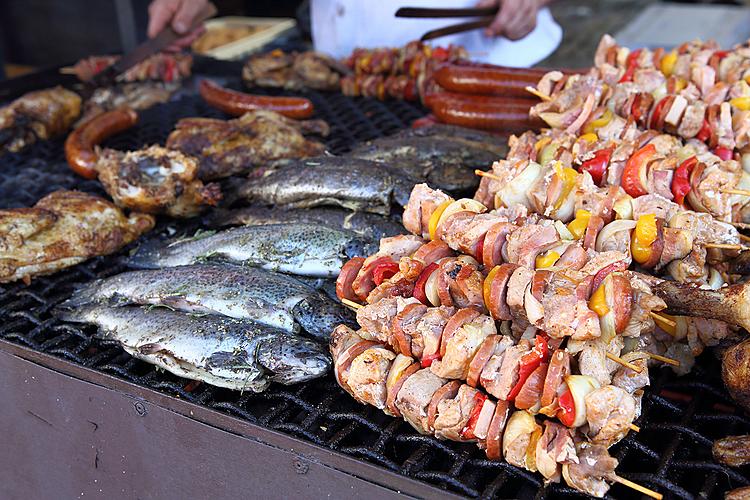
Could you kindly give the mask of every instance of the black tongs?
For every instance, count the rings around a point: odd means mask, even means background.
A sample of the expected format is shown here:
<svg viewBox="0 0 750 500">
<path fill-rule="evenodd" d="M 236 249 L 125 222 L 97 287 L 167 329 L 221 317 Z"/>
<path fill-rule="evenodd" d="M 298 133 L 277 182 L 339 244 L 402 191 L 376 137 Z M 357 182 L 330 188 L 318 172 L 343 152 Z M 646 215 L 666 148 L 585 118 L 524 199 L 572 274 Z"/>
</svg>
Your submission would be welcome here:
<svg viewBox="0 0 750 500">
<path fill-rule="evenodd" d="M 394 17 L 409 18 L 442 18 L 465 17 L 479 17 L 478 20 L 470 21 L 433 30 L 427 32 L 419 39 L 422 41 L 433 39 L 448 35 L 472 30 L 489 26 L 499 10 L 499 6 L 486 8 L 428 8 L 406 7 L 399 8 Z"/>
</svg>

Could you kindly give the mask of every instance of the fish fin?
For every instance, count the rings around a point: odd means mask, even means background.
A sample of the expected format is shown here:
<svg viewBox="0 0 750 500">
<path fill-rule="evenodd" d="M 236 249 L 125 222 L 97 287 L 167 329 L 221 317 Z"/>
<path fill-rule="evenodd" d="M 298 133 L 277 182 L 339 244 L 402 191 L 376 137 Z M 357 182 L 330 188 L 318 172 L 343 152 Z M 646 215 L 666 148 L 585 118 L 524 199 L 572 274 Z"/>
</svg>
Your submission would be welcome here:
<svg viewBox="0 0 750 500">
<path fill-rule="evenodd" d="M 135 347 L 140 354 L 146 355 L 150 355 L 167 350 L 165 346 L 157 343 L 150 343 Z"/>
<path fill-rule="evenodd" d="M 158 239 L 150 239 L 140 244 L 128 261 L 128 266 L 138 269 L 155 269 L 159 267 L 158 262 L 160 255 L 165 243 Z"/>
</svg>

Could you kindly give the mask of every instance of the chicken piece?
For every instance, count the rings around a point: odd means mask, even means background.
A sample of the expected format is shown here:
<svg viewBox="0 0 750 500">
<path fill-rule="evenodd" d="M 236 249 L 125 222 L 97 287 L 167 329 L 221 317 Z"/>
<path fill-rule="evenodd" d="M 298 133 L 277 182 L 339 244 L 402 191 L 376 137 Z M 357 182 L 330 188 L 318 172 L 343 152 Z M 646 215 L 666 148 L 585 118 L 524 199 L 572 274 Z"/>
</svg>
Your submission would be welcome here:
<svg viewBox="0 0 750 500">
<path fill-rule="evenodd" d="M 455 314 L 456 309 L 452 307 L 442 306 L 431 308 L 422 317 L 417 324 L 414 332 L 412 334 L 411 345 L 412 355 L 418 359 L 433 358 L 439 352 L 441 339 L 444 328 L 449 319 Z"/>
<path fill-rule="evenodd" d="M 27 284 L 33 276 L 49 274 L 84 261 L 91 257 L 110 254 L 130 243 L 154 226 L 156 220 L 150 215 L 134 213 L 127 217 L 112 203 L 96 196 L 80 192 L 60 190 L 52 193 L 41 199 L 34 207 L 0 210 L 0 282 L 11 282 L 22 278 Z"/>
<path fill-rule="evenodd" d="M 750 435 L 743 435 L 739 436 L 729 436 L 716 440 L 713 445 L 712 450 L 714 458 L 717 462 L 728 465 L 732 467 L 740 467 L 750 464 Z"/>
<path fill-rule="evenodd" d="M 603 497 L 609 489 L 608 481 L 613 481 L 615 477 L 615 470 L 619 462 L 608 454 L 606 447 L 599 445 L 582 446 L 578 452 L 578 463 L 563 464 L 563 475 L 568 485 L 597 498 Z"/>
<path fill-rule="evenodd" d="M 469 364 L 486 337 L 497 333 L 494 320 L 488 316 L 482 315 L 459 328 L 450 338 L 442 340 L 445 344 L 445 353 L 441 360 L 434 360 L 430 368 L 436 375 L 445 378 L 465 380 L 468 374 Z"/>
<path fill-rule="evenodd" d="M 512 345 L 505 348 L 503 352 L 493 355 L 488 364 L 483 370 L 480 379 L 485 390 L 490 394 L 499 399 L 506 400 L 512 388 L 518 383 L 521 358 L 531 350 L 531 344 L 527 339 L 523 339 L 516 345 Z M 498 369 L 492 370 L 495 366 Z"/>
<path fill-rule="evenodd" d="M 203 180 L 211 180 L 249 172 L 253 167 L 262 166 L 277 160 L 293 158 L 307 158 L 322 154 L 325 150 L 325 145 L 319 142 L 306 139 L 303 134 L 316 132 L 327 136 L 329 126 L 320 120 L 305 121 L 295 121 L 273 112 L 260 110 L 247 113 L 237 119 L 225 120 L 202 118 L 188 118 L 180 120 L 166 142 L 168 148 L 175 149 L 199 159 L 200 167 L 198 177 Z"/>
<path fill-rule="evenodd" d="M 198 164 L 195 159 L 178 152 L 154 145 L 142 150 L 123 152 L 108 149 L 101 152 L 96 166 L 99 178 L 107 192 L 118 206 L 153 214 L 163 213 L 175 217 L 191 217 L 199 214 L 206 205 L 215 206 L 221 198 L 220 186 L 214 183 L 205 185 L 195 177 L 198 172 Z"/>
<path fill-rule="evenodd" d="M 465 384 L 462 383 L 455 398 L 445 399 L 439 402 L 437 417 L 434 424 L 435 434 L 436 437 L 453 441 L 464 441 L 462 433 L 466 427 L 476 404 L 479 391 Z"/>
<path fill-rule="evenodd" d="M 109 87 L 102 87 L 96 88 L 89 98 L 83 103 L 83 113 L 76 126 L 101 113 L 122 107 L 126 107 L 135 110 L 145 110 L 155 105 L 167 102 L 178 89 L 182 88 L 179 83 L 148 82 L 124 83 Z"/>
<path fill-rule="evenodd" d="M 434 374 L 428 369 L 422 369 L 407 378 L 396 396 L 395 405 L 402 414 L 403 418 L 413 426 L 416 430 L 422 434 L 431 434 L 428 422 L 428 407 L 432 398 L 436 391 L 446 383 L 446 380 L 439 377 Z"/>
<path fill-rule="evenodd" d="M 589 426 L 588 434 L 593 443 L 604 445 L 608 447 L 620 440 L 629 431 L 629 426 L 635 418 L 636 405 L 633 396 L 623 389 L 612 385 L 608 385 L 595 390 L 586 395 L 585 399 L 586 411 L 586 416 Z"/>
<path fill-rule="evenodd" d="M 588 307 L 588 301 L 591 291 L 592 278 L 576 271 L 568 270 L 563 270 L 555 273 L 548 283 L 541 300 L 545 315 L 542 329 L 554 338 L 562 338 L 569 335 L 576 340 L 590 340 L 600 337 L 601 331 L 597 314 Z"/>
<path fill-rule="evenodd" d="M 0 109 L 0 152 L 4 151 L 17 152 L 39 140 L 46 140 L 65 133 L 79 116 L 81 112 L 81 98 L 77 93 L 58 87 L 30 92 L 13 101 Z"/>
<path fill-rule="evenodd" d="M 359 401 L 370 404 L 381 410 L 385 408 L 387 392 L 386 387 L 386 379 L 392 362 L 397 354 L 383 347 L 373 347 L 366 350 L 354 359 L 349 367 L 347 384 L 352 391 L 354 397 Z"/>
<path fill-rule="evenodd" d="M 545 428 L 543 434 L 537 442 L 535 454 L 535 460 L 537 468 L 547 481 L 555 482 L 559 482 L 560 476 L 560 464 L 574 463 L 577 461 L 577 457 L 574 443 L 570 429 L 558 423 L 548 420 L 544 422 Z"/>
<path fill-rule="evenodd" d="M 366 305 L 357 311 L 357 321 L 365 331 L 379 340 L 389 345 L 398 345 L 396 340 L 393 336 L 392 325 L 394 318 L 410 304 L 422 304 L 419 300 L 413 298 L 389 297 L 374 303 Z"/>
<path fill-rule="evenodd" d="M 620 366 L 612 377 L 612 384 L 632 394 L 638 390 L 650 384 L 647 365 L 648 355 L 643 352 L 631 352 L 621 356 L 623 360 L 631 363 L 640 368 L 640 372 L 635 371 L 625 366 Z"/>
<path fill-rule="evenodd" d="M 725 385 L 729 393 L 738 404 L 747 411 L 750 411 L 750 385 L 747 380 L 750 380 L 750 339 L 747 339 L 726 350 L 722 357 L 722 377 Z"/>
<path fill-rule="evenodd" d="M 501 375 L 501 370 L 506 350 L 514 345 L 513 339 L 510 336 L 502 335 L 496 344 L 495 349 L 491 356 L 483 368 L 480 377 L 480 384 L 492 396 L 498 397 L 495 390 L 499 387 L 498 383 Z M 519 359 L 525 352 L 519 354 Z"/>
<path fill-rule="evenodd" d="M 432 189 L 426 184 L 416 184 L 412 191 L 407 204 L 404 208 L 402 220 L 405 228 L 413 234 L 428 238 L 430 237 L 429 230 L 429 220 L 432 214 L 439 205 L 452 199 L 441 191 Z"/>
<path fill-rule="evenodd" d="M 325 54 L 313 51 L 285 53 L 279 49 L 269 52 L 251 56 L 243 67 L 242 76 L 244 83 L 249 87 L 260 87 L 283 88 L 289 90 L 299 90 L 310 89 L 332 91 L 339 90 L 340 80 L 341 75 L 349 72 L 347 68 L 336 60 Z"/>
</svg>

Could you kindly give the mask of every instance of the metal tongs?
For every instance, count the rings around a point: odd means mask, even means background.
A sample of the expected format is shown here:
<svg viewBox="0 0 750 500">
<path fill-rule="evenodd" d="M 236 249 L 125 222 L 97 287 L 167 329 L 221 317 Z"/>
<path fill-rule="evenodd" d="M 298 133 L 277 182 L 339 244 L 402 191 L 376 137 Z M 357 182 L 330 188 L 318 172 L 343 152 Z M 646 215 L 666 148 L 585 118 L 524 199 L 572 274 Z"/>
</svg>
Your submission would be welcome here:
<svg viewBox="0 0 750 500">
<path fill-rule="evenodd" d="M 470 21 L 428 31 L 419 39 L 422 41 L 433 39 L 452 34 L 464 32 L 489 26 L 499 10 L 499 6 L 486 8 L 428 8 L 406 7 L 399 8 L 394 17 L 407 18 L 430 18 L 479 17 L 478 20 Z"/>
</svg>

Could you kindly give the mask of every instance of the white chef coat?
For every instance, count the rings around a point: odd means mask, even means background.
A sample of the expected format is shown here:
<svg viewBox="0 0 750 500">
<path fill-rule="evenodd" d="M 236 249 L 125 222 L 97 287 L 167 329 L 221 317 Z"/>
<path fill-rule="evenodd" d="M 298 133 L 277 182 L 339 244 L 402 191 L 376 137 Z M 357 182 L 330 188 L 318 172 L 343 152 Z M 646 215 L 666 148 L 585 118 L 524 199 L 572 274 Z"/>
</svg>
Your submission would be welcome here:
<svg viewBox="0 0 750 500">
<path fill-rule="evenodd" d="M 338 57 L 344 57 L 357 47 L 370 48 L 388 46 L 403 46 L 409 41 L 417 39 L 427 31 L 471 20 L 471 18 L 415 19 L 394 17 L 395 12 L 402 6 L 417 7 L 449 7 L 458 8 L 475 6 L 477 0 L 311 0 L 312 35 L 316 50 Z M 512 41 L 502 37 L 486 37 L 481 29 L 447 36 L 430 41 L 434 45 L 446 45 L 450 43 L 465 47 L 473 60 L 515 67 L 525 67 L 530 66 L 545 58 L 556 49 L 562 38 L 562 28 L 555 22 L 548 8 L 542 8 L 537 15 L 537 27 L 528 35 L 519 41 Z"/>
</svg>

